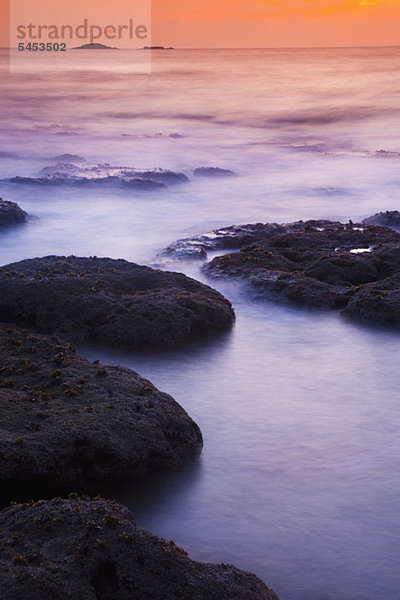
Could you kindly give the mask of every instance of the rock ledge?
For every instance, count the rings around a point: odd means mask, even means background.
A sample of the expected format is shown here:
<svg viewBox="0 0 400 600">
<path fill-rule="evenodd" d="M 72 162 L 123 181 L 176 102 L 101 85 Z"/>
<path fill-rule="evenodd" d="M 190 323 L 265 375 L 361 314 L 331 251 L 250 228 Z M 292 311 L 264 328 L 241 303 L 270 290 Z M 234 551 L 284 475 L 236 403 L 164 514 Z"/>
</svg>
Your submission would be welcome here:
<svg viewBox="0 0 400 600">
<path fill-rule="evenodd" d="M 134 348 L 175 346 L 205 333 L 228 329 L 234 320 L 234 314 L 230 302 L 215 290 L 181 274 L 158 271 L 122 260 L 49 256 L 49 257 L 26 260 L 0 268 L 0 321 L 12 322 L 31 327 L 43 333 L 54 333 L 72 342 L 94 341 L 114 346 Z"/>
<path fill-rule="evenodd" d="M 0 512 L 0 596 L 9 600 L 121 600 L 177 600 L 279 600 L 275 593 L 254 575 L 241 571 L 230 565 L 205 564 L 192 561 L 174 542 L 156 538 L 137 525 L 128 509 L 114 502 L 97 499 L 71 497 L 13 506 Z"/>
<path fill-rule="evenodd" d="M 57 338 L 40 335 L 16 327 L 0 324 L 0 483 L 5 492 L 8 486 L 17 486 L 37 496 L 43 484 L 69 490 L 101 491 L 103 484 L 110 481 L 141 477 L 152 471 L 181 467 L 189 459 L 198 455 L 202 447 L 202 436 L 198 427 L 172 397 L 159 391 L 149 382 L 127 368 L 102 366 L 98 361 L 93 364 L 77 355 L 74 347 Z"/>
</svg>

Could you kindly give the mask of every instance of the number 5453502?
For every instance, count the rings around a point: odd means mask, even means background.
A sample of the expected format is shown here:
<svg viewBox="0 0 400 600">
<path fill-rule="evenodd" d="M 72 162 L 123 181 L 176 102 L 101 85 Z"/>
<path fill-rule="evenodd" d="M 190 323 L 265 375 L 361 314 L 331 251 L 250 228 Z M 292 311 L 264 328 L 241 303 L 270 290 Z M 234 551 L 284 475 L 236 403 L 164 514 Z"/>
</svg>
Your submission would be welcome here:
<svg viewBox="0 0 400 600">
<path fill-rule="evenodd" d="M 18 50 L 21 51 L 39 52 L 48 51 L 59 51 L 63 52 L 66 51 L 66 43 L 32 43 L 30 42 L 26 44 L 22 43 L 18 43 Z"/>
</svg>

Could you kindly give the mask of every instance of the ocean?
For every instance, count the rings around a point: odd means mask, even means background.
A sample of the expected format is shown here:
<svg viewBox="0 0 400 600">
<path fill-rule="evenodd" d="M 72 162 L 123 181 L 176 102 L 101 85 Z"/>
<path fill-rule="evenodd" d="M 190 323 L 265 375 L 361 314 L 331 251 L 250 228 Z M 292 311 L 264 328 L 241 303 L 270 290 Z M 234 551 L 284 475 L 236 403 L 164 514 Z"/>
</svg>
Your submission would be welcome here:
<svg viewBox="0 0 400 600">
<path fill-rule="evenodd" d="M 221 290 L 233 303 L 238 320 L 231 332 L 168 352 L 127 352 L 87 346 L 79 350 L 89 358 L 130 367 L 173 396 L 202 428 L 205 445 L 201 458 L 177 473 L 165 473 L 109 491 L 132 509 L 139 524 L 161 537 L 173 539 L 197 560 L 228 563 L 255 572 L 285 600 L 398 600 L 400 539 L 399 498 L 400 405 L 399 332 L 363 327 L 341 320 L 340 315 L 276 305 L 249 293 L 239 282 L 206 280 L 199 263 L 159 256 L 172 241 L 234 224 L 320 218 L 356 222 L 379 211 L 400 208 L 400 82 L 400 48 L 391 48 L 232 50 L 184 50 L 152 52 L 152 74 L 139 74 L 135 69 L 137 50 L 120 50 L 111 62 L 103 51 L 76 52 L 68 70 L 57 70 L 50 55 L 44 72 L 2 78 L 0 85 L 0 178 L 34 177 L 58 155 L 69 153 L 82 155 L 88 163 L 143 169 L 163 168 L 187 174 L 189 182 L 163 189 L 140 191 L 109 186 L 27 185 L 0 182 L 0 197 L 16 202 L 33 217 L 27 225 L 0 232 L 1 264 L 48 254 L 121 257 L 142 264 L 184 272 Z M 205 179 L 192 175 L 195 168 L 212 165 L 235 171 L 238 177 Z"/>
</svg>

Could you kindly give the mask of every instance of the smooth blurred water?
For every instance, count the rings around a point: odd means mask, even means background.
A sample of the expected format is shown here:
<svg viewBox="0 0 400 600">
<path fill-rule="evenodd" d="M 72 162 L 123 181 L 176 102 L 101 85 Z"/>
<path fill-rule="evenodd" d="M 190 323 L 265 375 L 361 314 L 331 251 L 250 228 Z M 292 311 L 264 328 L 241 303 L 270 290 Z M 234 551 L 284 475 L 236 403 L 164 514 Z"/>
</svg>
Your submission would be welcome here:
<svg viewBox="0 0 400 600">
<path fill-rule="evenodd" d="M 49 253 L 122 257 L 144 264 L 155 264 L 157 252 L 175 239 L 235 223 L 295 220 L 299 218 L 360 219 L 379 210 L 399 208 L 399 157 L 381 157 L 375 151 L 400 152 L 398 117 L 400 48 L 339 50 L 187 51 L 153 53 L 153 75 L 128 74 L 133 52 L 121 50 L 120 69 L 65 74 L 4 78 L 0 85 L 0 151 L 16 152 L 20 158 L 0 159 L 0 177 L 36 174 L 54 155 L 69 152 L 82 154 L 87 160 L 143 168 L 163 167 L 186 172 L 192 181 L 157 193 L 78 188 L 40 188 L 0 184 L 0 196 L 16 201 L 34 217 L 27 225 L 0 234 L 1 263 Z M 129 366 L 175 397 L 199 424 L 206 440 L 202 459 L 177 473 L 164 474 L 113 492 L 132 508 L 139 523 L 162 537 L 173 538 L 199 560 L 230 562 L 257 573 L 286 600 L 399 600 L 399 457 L 400 436 L 398 334 L 354 326 L 335 314 L 303 311 L 269 304 L 233 282 L 213 282 L 234 304 L 238 320 L 232 332 L 172 352 L 130 353 L 83 347 L 82 352 L 90 358 Z M 194 167 L 219 165 L 239 172 L 237 179 L 205 180 L 192 177 Z M 163 267 L 183 271 L 203 281 L 199 263 L 163 262 Z"/>
</svg>

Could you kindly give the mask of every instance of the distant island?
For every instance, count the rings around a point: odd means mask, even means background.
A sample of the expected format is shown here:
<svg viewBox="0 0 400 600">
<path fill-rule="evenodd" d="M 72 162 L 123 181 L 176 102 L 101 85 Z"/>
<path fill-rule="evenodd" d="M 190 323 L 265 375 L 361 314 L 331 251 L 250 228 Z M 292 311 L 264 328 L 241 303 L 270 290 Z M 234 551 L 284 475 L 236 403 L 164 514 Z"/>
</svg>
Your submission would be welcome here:
<svg viewBox="0 0 400 600">
<path fill-rule="evenodd" d="M 173 47 L 155 46 L 145 46 L 144 45 L 143 50 L 174 50 L 174 48 Z"/>
<path fill-rule="evenodd" d="M 77 49 L 81 49 L 100 50 L 110 49 L 114 50 L 119 48 L 109 46 L 99 43 L 88 43 L 90 44 L 85 44 L 81 46 L 72 48 L 73 50 Z"/>
</svg>

